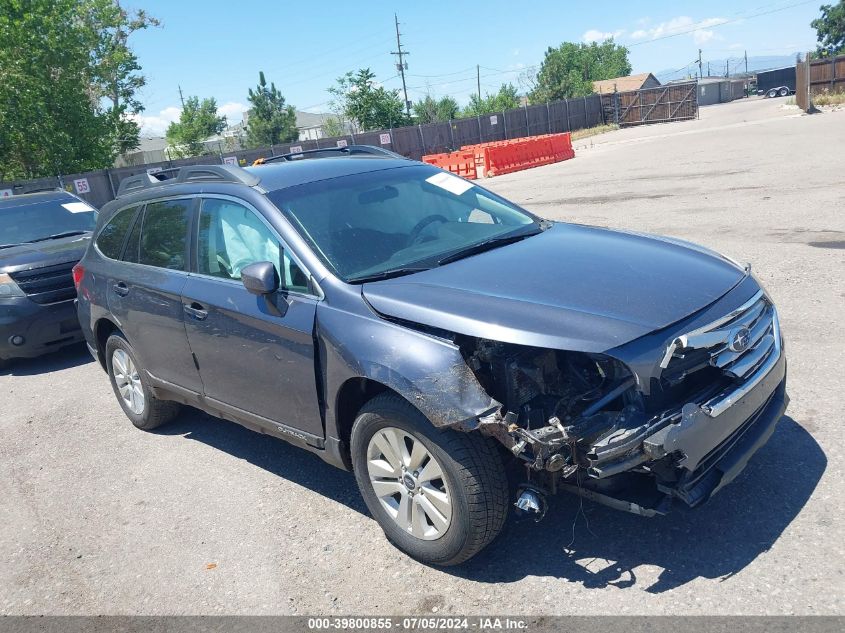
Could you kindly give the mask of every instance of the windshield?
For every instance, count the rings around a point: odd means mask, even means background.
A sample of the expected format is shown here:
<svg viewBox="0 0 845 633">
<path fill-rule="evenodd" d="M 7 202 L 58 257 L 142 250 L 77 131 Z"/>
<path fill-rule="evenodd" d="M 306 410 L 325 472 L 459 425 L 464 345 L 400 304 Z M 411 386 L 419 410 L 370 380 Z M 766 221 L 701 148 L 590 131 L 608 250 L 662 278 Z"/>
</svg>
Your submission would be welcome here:
<svg viewBox="0 0 845 633">
<path fill-rule="evenodd" d="M 417 165 L 335 178 L 272 192 L 268 196 L 295 224 L 317 253 L 343 280 L 352 282 L 379 277 L 391 272 L 399 274 L 432 267 L 451 259 L 464 250 L 472 250 L 483 244 L 496 242 L 507 237 L 533 234 L 540 231 L 540 221 L 514 205 L 490 192 L 434 167 Z"/>
<path fill-rule="evenodd" d="M 89 204 L 67 197 L 61 199 L 41 200 L 26 202 L 15 200 L 13 204 L 0 206 L 0 245 L 9 246 L 48 239 L 52 236 L 93 231 L 96 220 L 96 211 Z"/>
</svg>

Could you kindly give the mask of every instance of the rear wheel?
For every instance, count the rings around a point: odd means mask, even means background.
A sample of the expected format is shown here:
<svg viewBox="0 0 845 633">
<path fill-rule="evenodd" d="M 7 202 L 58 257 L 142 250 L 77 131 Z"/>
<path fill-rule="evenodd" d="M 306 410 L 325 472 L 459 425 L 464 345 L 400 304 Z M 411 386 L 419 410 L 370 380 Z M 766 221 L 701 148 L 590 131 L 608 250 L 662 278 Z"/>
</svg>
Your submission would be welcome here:
<svg viewBox="0 0 845 633">
<path fill-rule="evenodd" d="M 114 392 L 122 409 L 135 427 L 144 430 L 151 430 L 168 422 L 178 415 L 181 407 L 178 403 L 160 400 L 155 397 L 139 364 L 131 346 L 121 334 L 112 334 L 107 341 L 106 350 L 107 369 Z"/>
<path fill-rule="evenodd" d="M 785 87 L 781 87 L 778 92 L 779 96 L 784 97 L 789 95 L 789 89 Z"/>
<path fill-rule="evenodd" d="M 351 442 L 352 458 L 356 479 L 365 502 L 391 542 L 412 557 L 429 564 L 454 565 L 471 558 L 494 539 L 505 522 L 508 503 L 508 487 L 506 473 L 493 441 L 479 435 L 434 428 L 420 412 L 400 397 L 388 394 L 376 397 L 363 407 L 353 426 Z"/>
</svg>

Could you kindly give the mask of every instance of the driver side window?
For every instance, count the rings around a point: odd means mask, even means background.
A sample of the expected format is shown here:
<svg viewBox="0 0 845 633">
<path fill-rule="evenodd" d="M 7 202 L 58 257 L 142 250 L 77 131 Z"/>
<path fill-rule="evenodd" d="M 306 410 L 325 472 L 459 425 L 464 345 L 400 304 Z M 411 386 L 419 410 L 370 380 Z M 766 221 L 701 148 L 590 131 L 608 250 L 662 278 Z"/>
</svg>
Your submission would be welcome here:
<svg viewBox="0 0 845 633">
<path fill-rule="evenodd" d="M 252 210 L 241 204 L 230 200 L 209 198 L 203 199 L 199 217 L 197 240 L 197 271 L 202 274 L 227 279 L 239 280 L 244 267 L 259 261 L 269 261 L 274 264 L 285 289 L 308 293 L 308 277 L 283 249 L 277 237 Z"/>
</svg>

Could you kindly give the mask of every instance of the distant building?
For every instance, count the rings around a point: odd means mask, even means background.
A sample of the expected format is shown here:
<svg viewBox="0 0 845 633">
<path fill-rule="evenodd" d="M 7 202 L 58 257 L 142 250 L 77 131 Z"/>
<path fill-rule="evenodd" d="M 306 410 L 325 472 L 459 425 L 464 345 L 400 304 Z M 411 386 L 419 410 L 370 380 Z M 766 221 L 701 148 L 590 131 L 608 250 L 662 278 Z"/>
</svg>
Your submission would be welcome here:
<svg viewBox="0 0 845 633">
<path fill-rule="evenodd" d="M 597 81 L 593 81 L 593 91 L 598 94 L 607 94 L 615 92 L 622 92 L 658 87 L 662 85 L 652 73 L 643 73 L 641 74 L 633 75 Z"/>
</svg>

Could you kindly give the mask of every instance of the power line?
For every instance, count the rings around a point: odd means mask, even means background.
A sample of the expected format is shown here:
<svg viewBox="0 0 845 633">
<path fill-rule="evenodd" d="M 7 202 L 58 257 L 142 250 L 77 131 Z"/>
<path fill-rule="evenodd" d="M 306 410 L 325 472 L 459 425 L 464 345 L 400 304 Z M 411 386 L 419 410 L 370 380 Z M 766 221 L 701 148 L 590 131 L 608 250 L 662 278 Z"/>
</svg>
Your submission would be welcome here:
<svg viewBox="0 0 845 633">
<path fill-rule="evenodd" d="M 448 73 L 438 74 L 407 74 L 408 77 L 427 78 L 435 78 L 452 76 L 474 71 L 473 67 L 462 70 Z"/>
</svg>

